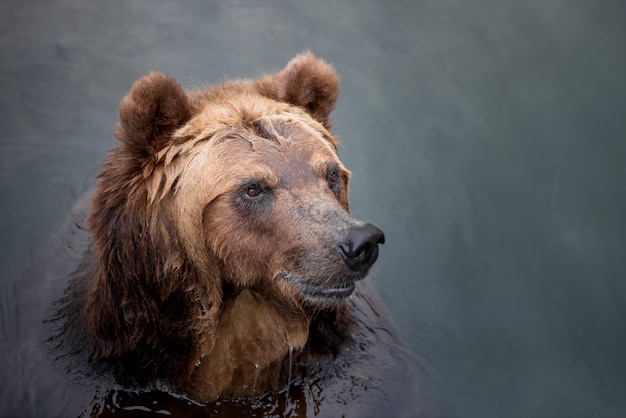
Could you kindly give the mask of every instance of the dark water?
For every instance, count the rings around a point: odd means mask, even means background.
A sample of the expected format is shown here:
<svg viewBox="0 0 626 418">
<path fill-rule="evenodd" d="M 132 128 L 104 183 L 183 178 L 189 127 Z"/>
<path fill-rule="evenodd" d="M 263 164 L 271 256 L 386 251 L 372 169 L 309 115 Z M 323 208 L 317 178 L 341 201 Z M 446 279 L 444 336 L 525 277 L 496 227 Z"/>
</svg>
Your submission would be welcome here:
<svg viewBox="0 0 626 418">
<path fill-rule="evenodd" d="M 16 322 L 6 311 L 10 281 L 63 220 L 78 197 L 93 184 L 94 171 L 112 142 L 118 103 L 134 80 L 152 69 L 164 70 L 189 87 L 233 77 L 252 77 L 280 69 L 295 54 L 307 47 L 334 64 L 342 79 L 342 96 L 334 115 L 335 131 L 343 141 L 342 160 L 354 172 L 350 201 L 354 214 L 383 228 L 388 239 L 371 280 L 386 303 L 414 357 L 422 396 L 436 417 L 626 417 L 626 72 L 626 3 L 620 0 L 569 0 L 500 2 L 495 0 L 397 1 L 231 1 L 149 2 L 11 1 L 0 2 L 0 283 L 3 323 Z"/>
</svg>

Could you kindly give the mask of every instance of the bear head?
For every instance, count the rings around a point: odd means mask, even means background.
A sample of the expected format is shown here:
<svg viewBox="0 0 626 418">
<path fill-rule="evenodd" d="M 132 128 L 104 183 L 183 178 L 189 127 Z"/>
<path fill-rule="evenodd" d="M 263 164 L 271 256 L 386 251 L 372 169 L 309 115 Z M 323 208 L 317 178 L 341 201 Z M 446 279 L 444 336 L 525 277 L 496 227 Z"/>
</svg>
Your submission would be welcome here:
<svg viewBox="0 0 626 418">
<path fill-rule="evenodd" d="M 227 304 L 249 289 L 284 321 L 307 322 L 316 311 L 336 309 L 354 291 L 355 281 L 364 278 L 375 261 L 384 236 L 380 230 L 355 218 L 349 213 L 348 186 L 350 175 L 337 156 L 338 141 L 330 132 L 329 116 L 339 94 L 339 81 L 333 67 L 307 52 L 296 57 L 279 73 L 254 80 L 238 80 L 187 93 L 172 77 L 154 71 L 136 82 L 120 106 L 120 121 L 116 136 L 118 143 L 101 167 L 88 221 L 95 245 L 95 272 L 85 302 L 85 326 L 94 341 L 94 353 L 99 358 L 129 359 L 133 366 L 142 369 L 185 368 L 173 353 L 184 359 L 200 346 L 211 349 Z M 131 353 L 153 351 L 151 356 L 138 356 Z"/>
</svg>

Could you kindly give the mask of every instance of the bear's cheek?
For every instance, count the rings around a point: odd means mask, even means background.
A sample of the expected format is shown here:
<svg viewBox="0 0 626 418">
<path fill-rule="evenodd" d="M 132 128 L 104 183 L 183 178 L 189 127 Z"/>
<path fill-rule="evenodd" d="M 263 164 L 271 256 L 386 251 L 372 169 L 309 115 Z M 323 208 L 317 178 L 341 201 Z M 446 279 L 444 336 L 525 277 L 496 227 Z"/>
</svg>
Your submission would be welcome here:
<svg viewBox="0 0 626 418">
<path fill-rule="evenodd" d="M 221 265 L 222 278 L 231 281 L 236 281 L 242 285 L 249 285 L 258 280 L 272 276 L 271 267 L 274 255 L 279 249 L 278 229 L 270 211 L 262 217 L 246 215 L 233 208 L 232 203 L 227 197 L 215 199 L 204 207 L 202 226 L 207 255 L 213 262 Z"/>
</svg>

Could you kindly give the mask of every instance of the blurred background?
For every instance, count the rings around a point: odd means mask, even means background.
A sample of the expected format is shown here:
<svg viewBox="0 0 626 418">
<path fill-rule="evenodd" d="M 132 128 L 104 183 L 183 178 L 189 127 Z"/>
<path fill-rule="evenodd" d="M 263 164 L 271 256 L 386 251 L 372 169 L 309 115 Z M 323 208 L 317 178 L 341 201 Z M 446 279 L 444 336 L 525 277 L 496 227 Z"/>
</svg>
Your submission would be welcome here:
<svg viewBox="0 0 626 418">
<path fill-rule="evenodd" d="M 168 73 L 190 89 L 236 77 L 252 78 L 279 70 L 297 53 L 307 48 L 334 65 L 342 80 L 342 92 L 334 117 L 335 132 L 344 144 L 339 156 L 353 172 L 350 197 L 353 214 L 382 228 L 388 237 L 371 281 L 378 290 L 411 351 L 423 398 L 435 417 L 626 417 L 626 3 L 621 0 L 564 0 L 503 2 L 495 0 L 367 0 L 335 1 L 237 0 L 145 1 L 3 0 L 0 5 L 0 302 L 6 306 L 13 277 L 67 215 L 75 201 L 94 185 L 94 176 L 112 143 L 119 102 L 135 80 L 153 69 Z"/>
</svg>

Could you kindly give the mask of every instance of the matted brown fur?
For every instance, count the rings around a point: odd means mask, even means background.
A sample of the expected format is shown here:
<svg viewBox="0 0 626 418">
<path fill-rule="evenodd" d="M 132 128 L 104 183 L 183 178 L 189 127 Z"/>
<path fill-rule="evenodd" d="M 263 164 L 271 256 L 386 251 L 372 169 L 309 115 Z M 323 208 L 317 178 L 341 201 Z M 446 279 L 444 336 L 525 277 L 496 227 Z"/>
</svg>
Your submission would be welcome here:
<svg viewBox="0 0 626 418">
<path fill-rule="evenodd" d="M 338 142 L 330 132 L 329 115 L 338 97 L 339 83 L 334 68 L 307 52 L 296 57 L 280 73 L 255 80 L 234 81 L 186 93 L 172 77 L 154 72 L 137 81 L 120 105 L 120 122 L 116 137 L 119 143 L 102 166 L 87 222 L 96 247 L 81 309 L 94 360 L 118 364 L 127 374 L 167 379 L 178 390 L 205 402 L 224 397 L 252 395 L 280 388 L 293 365 L 285 361 L 294 350 L 301 358 L 334 350 L 333 344 L 349 337 L 350 312 L 344 300 L 354 283 L 368 272 L 348 268 L 337 249 L 350 229 L 364 224 L 348 213 L 348 172 L 337 157 Z"/>
</svg>

